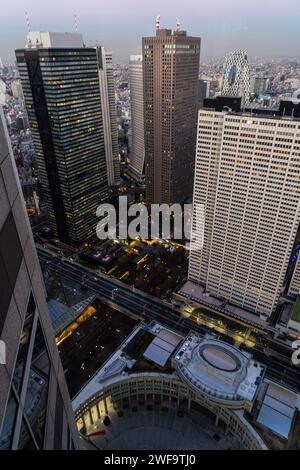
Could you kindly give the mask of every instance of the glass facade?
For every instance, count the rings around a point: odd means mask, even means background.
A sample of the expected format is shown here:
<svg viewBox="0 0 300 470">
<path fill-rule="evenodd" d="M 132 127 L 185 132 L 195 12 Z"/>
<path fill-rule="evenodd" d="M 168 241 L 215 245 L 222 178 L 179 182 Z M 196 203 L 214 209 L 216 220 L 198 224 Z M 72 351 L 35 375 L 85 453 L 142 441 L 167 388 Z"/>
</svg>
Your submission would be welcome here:
<svg viewBox="0 0 300 470">
<path fill-rule="evenodd" d="M 40 179 L 47 208 L 51 227 L 62 241 L 78 243 L 95 234 L 96 224 L 96 209 L 108 196 L 108 187 L 100 93 L 96 49 L 90 48 L 62 49 L 31 49 L 17 50 L 16 54 L 27 110 L 35 147 Z"/>
<path fill-rule="evenodd" d="M 64 376 L 58 372 L 62 367 L 57 349 L 47 307 L 45 290 L 38 260 L 27 220 L 25 205 L 17 181 L 18 176 L 12 152 L 9 143 L 9 138 L 3 112 L 0 107 L 0 275 L 1 282 L 0 301 L 0 341 L 4 344 L 6 352 L 0 362 L 0 449 L 52 449 L 54 445 L 54 436 L 57 432 L 61 436 L 55 448 L 62 449 L 70 448 L 72 440 L 77 449 L 77 434 L 73 417 L 73 412 Z M 61 399 L 60 412 L 56 414 L 58 395 Z"/>
<path fill-rule="evenodd" d="M 23 328 L 9 396 L 2 428 L 0 436 L 0 449 L 42 449 L 44 442 L 50 371 L 50 361 L 38 313 L 32 293 L 31 292 L 29 300 Z"/>
</svg>

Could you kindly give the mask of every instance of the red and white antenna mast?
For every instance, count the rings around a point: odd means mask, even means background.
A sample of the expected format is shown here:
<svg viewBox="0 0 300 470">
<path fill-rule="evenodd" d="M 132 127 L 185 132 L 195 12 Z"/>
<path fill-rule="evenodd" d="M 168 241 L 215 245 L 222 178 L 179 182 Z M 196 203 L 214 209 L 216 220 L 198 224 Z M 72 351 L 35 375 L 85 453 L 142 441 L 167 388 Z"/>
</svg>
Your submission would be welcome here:
<svg viewBox="0 0 300 470">
<path fill-rule="evenodd" d="M 78 33 L 78 18 L 76 14 L 73 15 L 74 19 L 74 24 L 75 32 Z"/>
<path fill-rule="evenodd" d="M 180 23 L 179 19 L 177 17 L 176 20 L 176 32 L 180 31 L 181 26 Z"/>
<path fill-rule="evenodd" d="M 29 15 L 27 11 L 25 11 L 25 16 L 28 32 L 29 34 L 31 29 L 30 23 L 29 16 Z"/>
<path fill-rule="evenodd" d="M 160 15 L 157 15 L 156 18 L 156 30 L 159 30 L 160 28 Z"/>
</svg>

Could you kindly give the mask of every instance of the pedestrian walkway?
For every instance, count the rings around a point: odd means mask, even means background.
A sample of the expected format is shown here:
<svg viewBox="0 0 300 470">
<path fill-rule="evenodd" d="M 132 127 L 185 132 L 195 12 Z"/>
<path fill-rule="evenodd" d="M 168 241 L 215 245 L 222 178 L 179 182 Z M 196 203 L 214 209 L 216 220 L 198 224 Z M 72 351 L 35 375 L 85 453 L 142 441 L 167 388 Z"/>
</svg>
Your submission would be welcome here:
<svg viewBox="0 0 300 470">
<path fill-rule="evenodd" d="M 167 412 L 159 411 L 149 411 L 145 409 L 136 411 L 137 412 L 128 411 L 120 418 L 116 414 L 112 417 L 110 426 L 104 427 L 104 424 L 98 423 L 99 428 L 106 430 L 106 435 L 93 437 L 92 440 L 99 448 L 107 450 L 198 450 L 217 450 L 228 449 L 230 446 L 230 442 L 222 432 L 208 422 L 207 418 L 197 413 L 192 415 L 185 413 L 182 417 L 178 416 L 177 412 L 169 409 Z"/>
</svg>

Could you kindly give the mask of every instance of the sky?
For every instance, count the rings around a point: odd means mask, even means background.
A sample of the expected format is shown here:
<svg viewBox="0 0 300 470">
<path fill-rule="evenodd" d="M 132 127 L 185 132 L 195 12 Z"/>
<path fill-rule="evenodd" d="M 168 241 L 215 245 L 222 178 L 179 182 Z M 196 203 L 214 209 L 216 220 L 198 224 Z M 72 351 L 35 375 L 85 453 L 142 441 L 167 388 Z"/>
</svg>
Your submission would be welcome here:
<svg viewBox="0 0 300 470">
<path fill-rule="evenodd" d="M 250 57 L 300 57 L 300 0 L 140 0 L 2 0 L 0 16 L 0 57 L 4 60 L 14 61 L 14 49 L 24 47 L 27 31 L 25 12 L 26 10 L 30 19 L 30 30 L 38 31 L 74 32 L 74 13 L 78 18 L 78 31 L 82 33 L 86 44 L 91 45 L 97 42 L 113 53 L 114 61 L 128 62 L 129 54 L 141 53 L 141 37 L 155 34 L 155 18 L 158 13 L 161 17 L 161 27 L 175 28 L 176 20 L 178 16 L 182 28 L 192 35 L 202 37 L 201 60 L 213 57 L 222 57 L 236 48 L 244 48 Z"/>
</svg>

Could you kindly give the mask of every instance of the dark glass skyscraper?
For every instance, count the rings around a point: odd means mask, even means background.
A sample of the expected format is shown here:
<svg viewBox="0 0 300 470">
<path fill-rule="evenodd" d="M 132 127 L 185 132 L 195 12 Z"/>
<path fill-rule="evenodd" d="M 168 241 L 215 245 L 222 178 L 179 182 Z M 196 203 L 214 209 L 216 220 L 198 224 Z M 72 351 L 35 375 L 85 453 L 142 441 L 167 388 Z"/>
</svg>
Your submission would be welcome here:
<svg viewBox="0 0 300 470">
<path fill-rule="evenodd" d="M 66 242 L 79 243 L 95 234 L 96 220 L 96 207 L 107 198 L 108 192 L 107 169 L 106 165 L 100 91 L 98 73 L 97 53 L 95 48 L 84 48 L 81 35 L 75 34 L 43 33 L 29 33 L 27 48 L 15 51 L 36 152 L 40 180 L 47 207 L 50 225 L 60 239 Z"/>
</svg>

